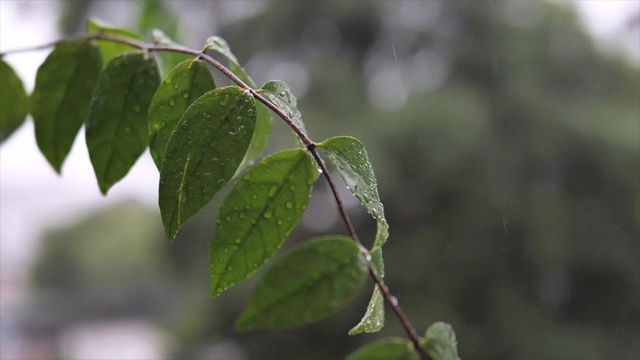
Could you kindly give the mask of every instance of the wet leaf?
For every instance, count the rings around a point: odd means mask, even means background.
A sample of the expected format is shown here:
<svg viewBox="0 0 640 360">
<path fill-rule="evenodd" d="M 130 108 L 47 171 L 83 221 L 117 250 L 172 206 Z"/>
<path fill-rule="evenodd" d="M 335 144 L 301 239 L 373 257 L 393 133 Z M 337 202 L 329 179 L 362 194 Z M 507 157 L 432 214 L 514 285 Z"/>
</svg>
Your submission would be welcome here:
<svg viewBox="0 0 640 360">
<path fill-rule="evenodd" d="M 385 339 L 382 339 L 358 349 L 347 357 L 347 360 L 419 360 L 419 356 L 411 342 L 405 339 L 399 338 L 389 338 Z"/>
<path fill-rule="evenodd" d="M 139 41 L 144 41 L 139 35 L 127 30 L 113 27 L 102 23 L 95 19 L 89 19 L 87 23 L 86 32 L 90 34 L 102 33 L 110 35 L 114 35 Z M 114 58 L 122 53 L 139 50 L 138 48 L 127 44 L 110 41 L 100 40 L 98 45 L 102 58 L 102 63 L 104 67 Z"/>
<path fill-rule="evenodd" d="M 14 71 L 12 67 L 0 59 L 0 143 L 7 139 L 16 129 L 20 127 L 25 120 L 29 110 L 29 98 L 20 79 Z"/>
<path fill-rule="evenodd" d="M 443 322 L 436 322 L 429 327 L 426 332 L 425 337 L 421 339 L 421 343 L 430 357 L 434 360 L 460 360 L 457 351 L 457 343 L 455 334 L 451 325 Z"/>
<path fill-rule="evenodd" d="M 366 150 L 361 142 L 353 137 L 343 136 L 328 139 L 321 143 L 317 144 L 317 147 L 324 149 L 335 166 L 347 187 L 354 195 L 371 215 L 377 220 L 378 227 L 374 246 L 382 246 L 386 241 L 388 237 L 388 224 L 384 215 L 384 209 L 379 197 L 375 175 L 367 154 Z"/>
<path fill-rule="evenodd" d="M 271 267 L 257 285 L 248 305 L 235 324 L 236 330 L 243 331 L 258 328 L 279 328 L 303 325 L 322 319 L 334 313 L 352 299 L 361 288 L 367 276 L 367 266 L 356 244 L 349 238 L 342 236 L 334 236 L 315 240 L 298 247 L 280 260 Z"/>
<path fill-rule="evenodd" d="M 372 333 L 380 331 L 384 327 L 385 315 L 384 303 L 385 301 L 384 297 L 378 285 L 375 285 L 372 296 L 366 310 L 365 314 L 359 323 L 349 331 L 348 335 L 354 335 L 362 333 Z M 382 255 L 382 251 L 380 247 L 374 247 L 370 253 L 373 266 L 380 278 L 383 278 L 384 274 L 384 268 Z"/>
<path fill-rule="evenodd" d="M 40 150 L 54 169 L 60 174 L 62 165 L 68 154 L 81 127 L 88 117 L 93 93 L 102 67 L 100 53 L 96 46 L 87 41 L 76 41 L 62 44 L 56 47 L 48 56 L 37 72 L 34 90 L 31 99 L 31 108 L 35 129 L 36 140 Z"/>
<path fill-rule="evenodd" d="M 257 92 L 264 96 L 287 115 L 298 128 L 305 134 L 307 134 L 306 127 L 302 120 L 302 116 L 300 112 L 297 108 L 297 100 L 286 83 L 279 81 L 270 81 L 266 83 Z M 299 137 L 295 135 L 296 139 L 302 147 L 304 145 Z"/>
<path fill-rule="evenodd" d="M 236 171 L 248 147 L 255 127 L 256 111 L 253 95 L 238 87 L 225 87 L 209 91 L 196 100 L 184 113 L 167 144 L 165 156 L 160 173 L 159 203 L 166 236 L 172 240 L 181 226 L 211 200 L 214 195 L 226 184 Z"/>
<path fill-rule="evenodd" d="M 206 65 L 203 61 L 194 59 L 182 62 L 171 71 L 158 88 L 149 107 L 149 145 L 151 156 L 159 170 L 165 155 L 166 146 L 178 122 L 187 108 L 197 99 L 207 92 L 215 88 L 214 80 Z"/>
<path fill-rule="evenodd" d="M 210 263 L 212 278 L 211 286 L 213 296 L 217 296 L 226 289 L 250 277 L 274 255 L 284 242 L 303 214 L 309 201 L 312 185 L 319 175 L 313 159 L 302 149 L 297 149 L 279 152 L 264 159 L 253 167 L 238 181 L 220 207 L 216 230 L 210 245 Z"/>
<path fill-rule="evenodd" d="M 89 118 L 86 128 L 86 139 L 90 157 L 98 182 L 101 191 L 104 195 L 112 186 L 123 178 L 146 148 L 148 143 L 148 108 L 154 93 L 160 82 L 157 65 L 153 58 L 140 52 L 123 54 L 115 58 L 109 63 L 101 74 L 93 96 Z"/>
<path fill-rule="evenodd" d="M 240 166 L 238 172 L 253 164 L 255 160 L 261 156 L 267 146 L 268 140 L 271 134 L 273 120 L 269 111 L 262 103 L 257 103 L 257 110 L 256 128 L 250 145 Z M 248 75 L 239 63 L 236 57 L 231 51 L 226 40 L 218 36 L 213 36 L 208 38 L 204 50 L 212 50 L 224 56 L 228 61 L 228 67 L 230 71 L 241 79 L 246 84 L 252 88 L 256 89 L 256 84 Z"/>
</svg>

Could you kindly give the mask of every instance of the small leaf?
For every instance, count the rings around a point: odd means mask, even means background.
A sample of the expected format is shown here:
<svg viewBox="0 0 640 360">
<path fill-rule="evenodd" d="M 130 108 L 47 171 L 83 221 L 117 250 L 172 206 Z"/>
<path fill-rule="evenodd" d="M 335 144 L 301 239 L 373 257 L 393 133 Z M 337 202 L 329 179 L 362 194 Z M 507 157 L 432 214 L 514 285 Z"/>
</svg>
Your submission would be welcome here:
<svg viewBox="0 0 640 360">
<path fill-rule="evenodd" d="M 102 57 L 102 64 L 105 66 L 115 57 L 123 53 L 138 50 L 138 48 L 122 43 L 103 40 L 100 41 L 98 46 Z M 87 23 L 86 32 L 89 34 L 103 33 L 109 35 L 114 35 L 132 39 L 135 40 L 142 41 L 142 38 L 136 34 L 128 30 L 111 27 L 102 23 L 95 19 L 89 19 Z"/>
<path fill-rule="evenodd" d="M 253 163 L 264 151 L 267 145 L 268 140 L 271 134 L 272 124 L 272 120 L 269 110 L 260 102 L 257 106 L 257 111 L 256 128 L 251 143 L 239 168 L 238 173 Z M 255 89 L 256 85 L 240 65 L 236 57 L 231 51 L 226 40 L 218 36 L 211 36 L 207 41 L 203 51 L 212 50 L 224 56 L 228 61 L 228 67 L 230 71 L 241 79 L 246 84 L 250 87 Z"/>
<path fill-rule="evenodd" d="M 158 88 L 149 107 L 149 146 L 151 155 L 159 170 L 165 155 L 166 146 L 178 122 L 187 108 L 197 99 L 207 92 L 215 88 L 214 80 L 205 63 L 195 59 L 182 62 L 171 71 Z"/>
<path fill-rule="evenodd" d="M 408 340 L 400 338 L 388 338 L 386 339 L 382 339 L 358 349 L 347 357 L 347 360 L 419 360 L 418 354 L 414 349 L 413 344 Z"/>
<path fill-rule="evenodd" d="M 102 193 L 106 194 L 109 189 L 126 175 L 138 158 L 146 148 L 148 143 L 148 124 L 147 117 L 149 104 L 160 82 L 157 65 L 154 58 L 140 52 L 123 54 L 113 59 L 107 66 L 100 77 L 94 93 L 88 122 L 86 126 L 86 140 L 91 161 Z"/>
<path fill-rule="evenodd" d="M 385 317 L 384 306 L 384 297 L 377 283 L 374 288 L 372 296 L 366 310 L 365 314 L 359 323 L 349 331 L 348 335 L 354 335 L 362 333 L 372 333 L 380 331 L 384 326 Z M 384 275 L 384 268 L 382 256 L 382 251 L 380 247 L 374 247 L 370 253 L 372 260 L 372 265 L 381 279 Z"/>
<path fill-rule="evenodd" d="M 88 117 L 93 93 L 102 67 L 100 53 L 96 46 L 86 41 L 76 41 L 62 44 L 54 49 L 39 68 L 37 72 L 34 90 L 31 99 L 31 109 L 34 121 L 36 140 L 41 152 L 56 171 L 60 173 L 62 165 L 71 148 L 79 130 Z"/>
<path fill-rule="evenodd" d="M 210 259 L 212 279 L 211 286 L 213 296 L 217 296 L 226 289 L 250 277 L 274 255 L 284 242 L 303 214 L 310 198 L 312 185 L 319 175 L 313 159 L 302 148 L 280 152 L 267 157 L 250 169 L 236 184 L 222 204 L 219 211 L 216 230 L 210 245 Z"/>
<path fill-rule="evenodd" d="M 193 60 L 193 56 L 191 55 L 178 52 L 168 51 L 162 51 L 155 54 L 157 56 L 162 74 L 168 74 L 173 69 L 181 63 L 188 60 Z M 175 42 L 161 30 L 152 28 L 151 35 L 154 44 L 159 45 L 170 46 L 184 48 L 185 46 Z M 145 2 L 145 4 L 162 4 L 162 2 L 153 1 L 151 2 Z M 161 16 L 159 14 L 153 17 Z"/>
<path fill-rule="evenodd" d="M 300 112 L 297 108 L 297 100 L 286 83 L 279 81 L 269 81 L 263 85 L 263 86 L 258 92 L 265 97 L 288 116 L 297 127 L 305 134 L 307 134 L 306 127 L 302 120 L 302 116 Z M 304 146 L 298 136 L 296 134 L 296 138 L 301 145 Z"/>
<path fill-rule="evenodd" d="M 367 276 L 367 266 L 356 244 L 349 238 L 342 236 L 335 236 L 314 240 L 300 246 L 277 262 L 265 275 L 257 285 L 248 305 L 237 321 L 235 327 L 239 332 L 257 328 L 279 328 L 303 325 L 322 319 L 334 313 L 352 299 L 362 286 Z"/>
<path fill-rule="evenodd" d="M 426 332 L 425 338 L 421 339 L 421 343 L 430 357 L 434 360 L 460 360 L 457 351 L 457 343 L 455 334 L 451 325 L 443 322 L 436 322 L 429 327 Z"/>
<path fill-rule="evenodd" d="M 0 107 L 0 143 L 7 139 L 16 129 L 20 127 L 25 120 L 29 110 L 29 98 L 20 79 L 14 71 L 12 67 L 0 59 L 0 103 L 2 104 Z"/>
<path fill-rule="evenodd" d="M 378 230 L 374 244 L 374 246 L 382 246 L 388 237 L 388 224 L 384 215 L 384 209 L 379 197 L 375 175 L 367 154 L 366 150 L 360 141 L 352 137 L 344 136 L 329 138 L 321 143 L 317 144 L 317 146 L 324 149 L 335 166 L 348 188 L 366 209 L 378 222 Z"/>
<path fill-rule="evenodd" d="M 159 203 L 166 236 L 172 240 L 181 226 L 211 200 L 214 195 L 226 184 L 236 171 L 249 145 L 255 126 L 255 103 L 252 95 L 239 87 L 225 87 L 209 91 L 196 100 L 184 113 L 167 144 L 165 157 L 161 168 L 159 194 Z"/>
</svg>

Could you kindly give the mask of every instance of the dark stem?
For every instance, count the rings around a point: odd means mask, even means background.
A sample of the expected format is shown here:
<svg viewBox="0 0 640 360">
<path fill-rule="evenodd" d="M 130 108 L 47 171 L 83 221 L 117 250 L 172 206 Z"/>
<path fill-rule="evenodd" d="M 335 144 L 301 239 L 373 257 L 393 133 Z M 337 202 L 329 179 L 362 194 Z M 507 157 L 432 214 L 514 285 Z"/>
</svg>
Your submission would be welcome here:
<svg viewBox="0 0 640 360">
<path fill-rule="evenodd" d="M 21 49 L 0 53 L 0 58 L 7 54 L 43 49 L 70 41 L 83 40 L 104 40 L 127 44 L 148 51 L 165 51 L 189 54 L 204 60 L 213 66 L 240 87 L 248 91 L 259 101 L 275 113 L 290 126 L 300 138 L 307 149 L 316 161 L 324 176 L 331 190 L 339 211 L 349 235 L 358 246 L 366 262 L 370 276 L 382 292 L 385 299 L 401 323 L 408 337 L 422 360 L 429 360 L 430 358 L 425 351 L 414 328 L 400 307 L 397 299 L 390 291 L 373 267 L 370 254 L 360 241 L 353 225 L 347 213 L 334 181 L 316 148 L 315 144 L 284 112 L 247 84 L 218 61 L 204 52 L 182 47 L 150 44 L 126 37 L 101 33 L 91 35 L 73 36 L 46 44 L 30 48 Z"/>
</svg>

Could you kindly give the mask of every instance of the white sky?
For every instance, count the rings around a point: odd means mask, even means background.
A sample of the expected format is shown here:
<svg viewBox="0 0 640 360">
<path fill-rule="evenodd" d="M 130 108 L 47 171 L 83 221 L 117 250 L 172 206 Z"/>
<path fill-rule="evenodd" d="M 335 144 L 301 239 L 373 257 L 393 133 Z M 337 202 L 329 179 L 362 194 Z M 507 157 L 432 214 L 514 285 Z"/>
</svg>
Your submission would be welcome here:
<svg viewBox="0 0 640 360">
<path fill-rule="evenodd" d="M 32 124 L 30 120 L 0 147 L 0 270 L 23 270 L 30 261 L 42 229 L 54 225 L 62 225 L 91 210 L 109 205 L 127 198 L 134 198 L 156 207 L 158 174 L 147 151 L 124 180 L 114 186 L 106 197 L 101 196 L 92 170 L 84 141 L 84 132 L 80 133 L 72 150 L 63 167 L 62 176 L 58 176 L 39 152 L 35 141 Z M 55 29 L 56 9 L 55 2 L 39 1 L 37 6 L 29 7 L 28 11 L 20 11 L 18 2 L 0 0 L 0 50 L 16 49 L 44 43 L 56 39 Z M 638 37 L 621 37 L 619 29 L 629 15 L 640 8 L 640 0 L 622 1 L 576 1 L 584 21 L 600 41 L 602 49 L 619 51 L 622 47 L 636 64 L 640 56 Z M 44 60 L 49 51 L 41 51 L 9 56 L 5 59 L 13 66 L 23 80 L 28 91 L 32 90 L 37 68 Z"/>
</svg>

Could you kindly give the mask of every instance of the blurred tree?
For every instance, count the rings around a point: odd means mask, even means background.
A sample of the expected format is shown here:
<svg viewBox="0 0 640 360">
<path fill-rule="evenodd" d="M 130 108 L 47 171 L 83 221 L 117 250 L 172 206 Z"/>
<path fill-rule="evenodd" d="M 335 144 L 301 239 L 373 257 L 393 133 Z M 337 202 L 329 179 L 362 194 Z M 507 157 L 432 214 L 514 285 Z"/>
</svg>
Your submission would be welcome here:
<svg viewBox="0 0 640 360">
<path fill-rule="evenodd" d="M 572 7 L 563 4 L 523 2 L 237 2 L 184 2 L 179 7 L 169 1 L 126 4 L 139 10 L 138 28 L 165 27 L 153 14 L 161 8 L 176 19 L 175 36 L 192 45 L 215 33 L 225 36 L 258 84 L 276 77 L 291 83 L 313 139 L 349 133 L 365 141 L 376 170 L 392 231 L 386 252 L 387 282 L 397 291 L 403 307 L 420 331 L 437 319 L 453 323 L 459 338 L 459 348 L 462 358 L 639 358 L 640 350 L 640 71 L 626 62 L 600 53 L 579 25 Z M 144 281 L 123 276 L 119 291 L 138 289 L 140 282 L 159 291 L 153 299 L 169 299 L 174 286 L 181 286 L 184 302 L 173 303 L 174 315 L 162 321 L 180 339 L 174 357 L 216 356 L 205 351 L 212 342 L 234 339 L 253 358 L 338 358 L 358 347 L 366 336 L 346 337 L 346 331 L 356 323 L 367 298 L 363 295 L 354 306 L 325 321 L 300 329 L 234 335 L 230 324 L 244 304 L 250 284 L 208 301 L 206 243 L 212 231 L 210 219 L 198 216 L 171 246 L 136 220 L 140 233 L 115 234 L 111 225 L 109 231 L 77 230 L 84 235 L 57 235 L 44 246 L 34 285 L 60 288 L 72 295 L 88 292 L 98 279 L 114 285 L 119 275 L 104 260 L 139 254 L 132 262 L 137 267 L 147 263 Z M 335 217 L 333 207 L 322 207 L 323 187 L 319 183 L 315 191 L 314 219 Z M 104 257 L 89 244 L 115 247 L 116 241 L 134 250 Z M 374 229 L 367 217 L 359 217 L 358 230 L 363 239 L 373 239 Z M 399 325 L 391 319 L 378 337 L 399 333 Z M 116 15 L 95 12 L 97 2 L 87 6 L 87 13 L 108 19 Z M 303 227 L 294 232 L 293 243 L 315 230 Z M 64 2 L 68 19 L 88 17 L 70 13 L 71 2 Z M 270 146 L 286 147 L 288 143 L 276 135 Z M 340 226 L 327 232 L 343 232 Z"/>
</svg>

